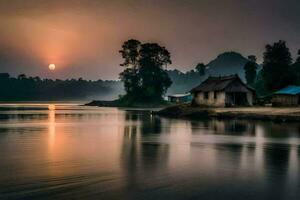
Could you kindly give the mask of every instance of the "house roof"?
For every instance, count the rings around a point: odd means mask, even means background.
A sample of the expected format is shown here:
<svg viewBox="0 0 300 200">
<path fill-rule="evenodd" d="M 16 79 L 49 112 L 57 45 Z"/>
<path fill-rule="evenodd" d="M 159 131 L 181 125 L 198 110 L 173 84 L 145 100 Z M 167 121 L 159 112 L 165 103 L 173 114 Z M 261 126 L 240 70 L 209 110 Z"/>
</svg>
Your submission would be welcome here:
<svg viewBox="0 0 300 200">
<path fill-rule="evenodd" d="M 287 87 L 282 89 L 274 93 L 275 94 L 290 95 L 299 95 L 300 93 L 300 86 L 289 86 Z"/>
<path fill-rule="evenodd" d="M 248 89 L 253 91 L 253 89 L 249 87 L 241 81 L 241 80 L 237 74 L 235 75 L 215 77 L 209 77 L 198 86 L 192 89 L 191 92 L 199 92 L 220 91 L 225 90 L 232 82 L 237 80 Z"/>
</svg>

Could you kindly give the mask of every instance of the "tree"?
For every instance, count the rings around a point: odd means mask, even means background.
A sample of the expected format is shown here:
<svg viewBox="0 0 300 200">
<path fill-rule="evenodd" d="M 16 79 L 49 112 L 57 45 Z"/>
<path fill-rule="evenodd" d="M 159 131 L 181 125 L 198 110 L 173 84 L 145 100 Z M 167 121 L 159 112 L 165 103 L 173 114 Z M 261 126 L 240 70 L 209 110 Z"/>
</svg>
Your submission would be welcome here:
<svg viewBox="0 0 300 200">
<path fill-rule="evenodd" d="M 147 44 L 142 44 L 140 52 L 140 67 L 139 74 L 141 81 L 141 89 L 143 95 L 145 99 L 147 99 L 151 101 L 160 100 L 172 83 L 167 73 L 162 67 L 168 65 L 166 64 L 171 64 L 170 54 L 165 47 L 162 47 L 155 43 L 145 43 Z"/>
<path fill-rule="evenodd" d="M 298 56 L 295 63 L 292 65 L 292 72 L 296 77 L 296 84 L 300 84 L 300 50 L 298 50 Z"/>
<path fill-rule="evenodd" d="M 147 43 L 143 44 L 136 40 L 131 39 L 125 42 L 122 46 L 122 50 L 119 51 L 121 54 L 124 61 L 121 66 L 125 67 L 124 71 L 120 73 L 120 77 L 124 84 L 125 89 L 126 93 L 125 98 L 130 99 L 134 104 L 134 101 L 158 101 L 162 100 L 162 95 L 165 93 L 172 83 L 166 71 L 163 67 L 171 63 L 170 54 L 166 48 L 159 45 L 155 43 Z"/>
<path fill-rule="evenodd" d="M 137 40 L 131 39 L 123 43 L 122 48 L 122 50 L 118 51 L 121 53 L 122 57 L 124 60 L 125 61 L 121 64 L 119 65 L 126 67 L 126 68 L 130 67 L 132 68 L 136 68 L 138 67 L 139 53 L 141 46 L 141 42 Z"/>
<path fill-rule="evenodd" d="M 137 40 L 132 39 L 123 43 L 122 48 L 123 49 L 118 52 L 120 52 L 124 61 L 120 66 L 121 66 L 125 67 L 124 72 L 120 73 L 120 77 L 123 82 L 124 82 L 124 86 L 126 93 L 130 96 L 134 96 L 134 95 L 139 93 L 140 87 L 139 79 L 138 77 L 139 57 L 139 53 L 141 46 L 141 42 Z"/>
<path fill-rule="evenodd" d="M 266 88 L 270 91 L 274 91 L 282 88 L 294 83 L 296 79 L 292 72 L 291 67 L 292 60 L 290 51 L 289 50 L 286 45 L 285 41 L 280 40 L 272 45 L 266 45 L 264 54 L 263 71 L 262 70 L 263 74 L 262 73 L 266 86 Z"/>
<path fill-rule="evenodd" d="M 200 75 L 201 76 L 205 75 L 206 66 L 202 63 L 198 63 L 196 67 L 195 68 L 196 70 Z"/>
<path fill-rule="evenodd" d="M 253 85 L 255 81 L 257 73 L 257 71 L 256 56 L 252 55 L 250 55 L 249 57 L 248 55 L 248 60 L 249 60 L 245 65 L 244 67 L 246 80 L 248 85 Z"/>
<path fill-rule="evenodd" d="M 20 74 L 19 76 L 18 74 L 18 79 L 21 80 L 25 80 L 27 78 L 25 74 Z"/>
<path fill-rule="evenodd" d="M 10 75 L 7 73 L 0 73 L 0 80 L 6 80 L 10 78 Z"/>
</svg>

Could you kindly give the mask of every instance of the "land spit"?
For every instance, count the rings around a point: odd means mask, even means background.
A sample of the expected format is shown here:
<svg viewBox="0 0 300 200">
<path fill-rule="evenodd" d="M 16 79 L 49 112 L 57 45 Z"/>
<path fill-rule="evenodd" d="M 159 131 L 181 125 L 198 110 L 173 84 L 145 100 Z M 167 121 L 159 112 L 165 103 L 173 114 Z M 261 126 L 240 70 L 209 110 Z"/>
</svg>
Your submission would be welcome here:
<svg viewBox="0 0 300 200">
<path fill-rule="evenodd" d="M 166 101 L 153 103 L 139 103 L 129 104 L 119 101 L 121 100 L 116 99 L 116 100 L 109 101 L 95 100 L 91 102 L 84 104 L 86 106 L 106 107 L 111 107 L 128 108 L 155 108 L 159 109 L 164 108 L 171 105 L 170 103 Z"/>
<path fill-rule="evenodd" d="M 300 107 L 287 107 L 283 108 L 271 107 L 238 107 L 218 108 L 198 107 L 194 107 L 188 104 L 183 104 L 181 105 L 176 105 L 168 107 L 156 112 L 153 112 L 153 114 L 161 116 L 176 118 L 206 118 L 229 119 L 241 119 L 260 120 L 273 121 L 288 122 L 288 121 L 293 122 L 297 121 L 300 122 Z"/>
</svg>

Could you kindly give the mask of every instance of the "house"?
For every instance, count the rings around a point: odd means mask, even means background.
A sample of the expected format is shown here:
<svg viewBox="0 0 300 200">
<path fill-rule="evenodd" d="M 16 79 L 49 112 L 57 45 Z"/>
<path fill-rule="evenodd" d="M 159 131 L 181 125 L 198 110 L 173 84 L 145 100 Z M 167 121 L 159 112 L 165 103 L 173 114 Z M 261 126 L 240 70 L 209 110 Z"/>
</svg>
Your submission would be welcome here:
<svg viewBox="0 0 300 200">
<path fill-rule="evenodd" d="M 192 98 L 192 97 L 190 93 L 187 93 L 183 94 L 178 94 L 168 95 L 168 101 L 174 103 L 182 103 L 191 102 Z"/>
<path fill-rule="evenodd" d="M 275 106 L 295 106 L 300 105 L 300 86 L 289 86 L 287 87 L 282 89 L 272 94 L 272 105 Z"/>
<path fill-rule="evenodd" d="M 193 97 L 193 101 L 194 105 L 201 105 L 221 107 L 230 106 L 249 106 L 253 105 L 253 103 L 255 96 L 255 90 L 248 86 L 240 79 L 238 75 L 230 75 L 232 76 L 214 77 L 209 77 L 198 86 L 191 90 Z"/>
</svg>

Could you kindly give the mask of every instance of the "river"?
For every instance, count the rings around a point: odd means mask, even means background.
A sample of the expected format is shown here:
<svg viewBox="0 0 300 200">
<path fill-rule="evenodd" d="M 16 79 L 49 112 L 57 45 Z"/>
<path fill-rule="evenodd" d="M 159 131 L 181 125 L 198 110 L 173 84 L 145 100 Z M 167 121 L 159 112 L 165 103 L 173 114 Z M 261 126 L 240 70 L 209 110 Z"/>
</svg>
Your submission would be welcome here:
<svg viewBox="0 0 300 200">
<path fill-rule="evenodd" d="M 299 167 L 300 151 L 300 123 L 281 123 L 239 120 L 184 120 L 163 118 L 152 116 L 150 112 L 145 110 L 131 110 L 112 108 L 100 108 L 79 106 L 74 104 L 1 104 L 0 109 L 0 199 L 127 199 L 250 199 L 256 200 L 263 199 L 300 199 L 300 171 Z"/>
</svg>

